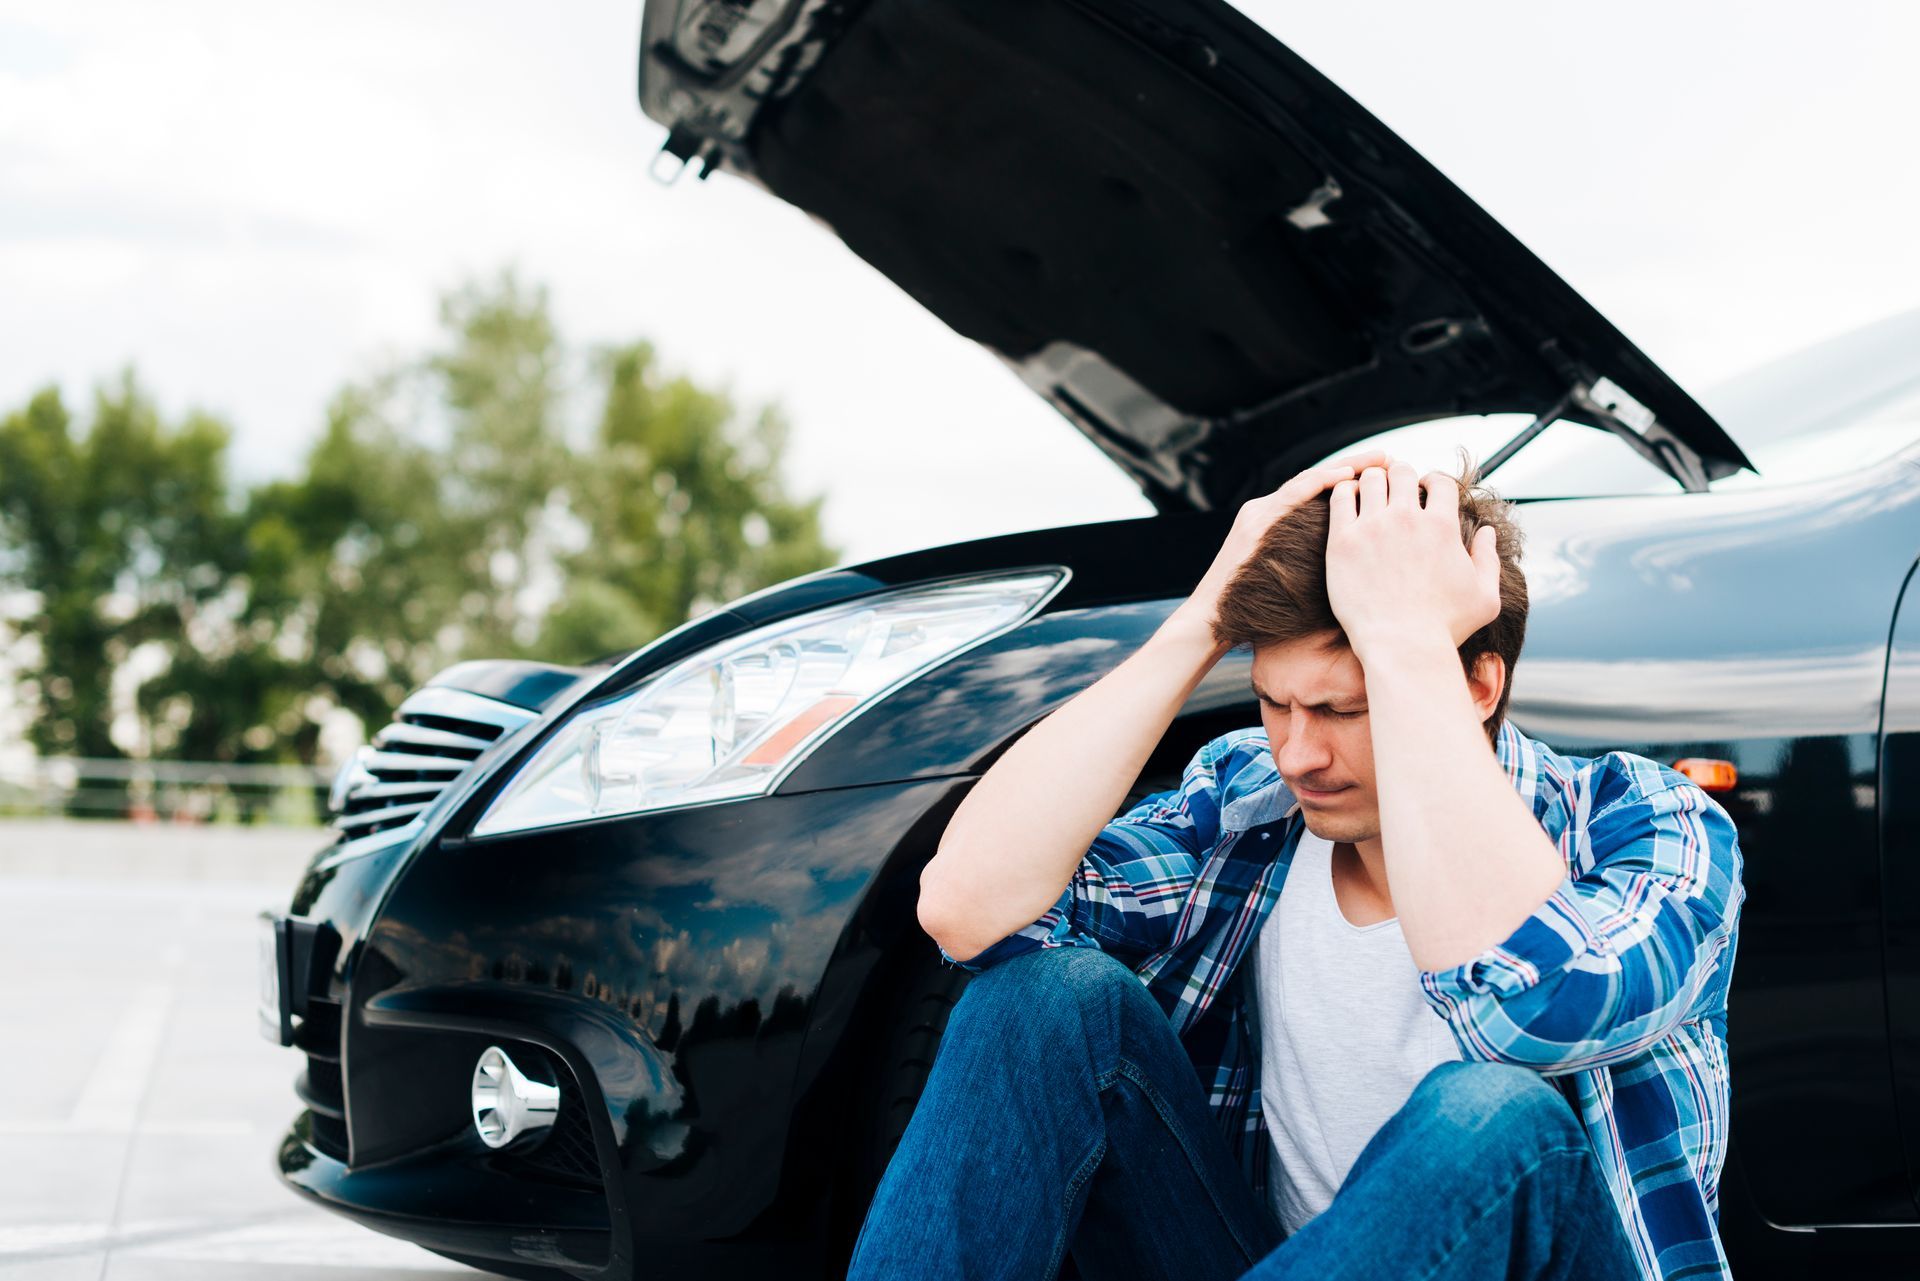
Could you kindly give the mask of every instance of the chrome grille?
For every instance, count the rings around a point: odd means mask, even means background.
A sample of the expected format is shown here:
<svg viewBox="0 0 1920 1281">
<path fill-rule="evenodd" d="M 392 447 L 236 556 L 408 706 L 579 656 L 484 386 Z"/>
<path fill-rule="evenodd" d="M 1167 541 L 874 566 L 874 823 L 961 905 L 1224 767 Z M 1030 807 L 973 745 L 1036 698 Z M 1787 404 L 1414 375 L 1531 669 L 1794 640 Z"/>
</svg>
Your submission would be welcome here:
<svg viewBox="0 0 1920 1281">
<path fill-rule="evenodd" d="M 444 686 L 426 686 L 414 692 L 399 706 L 394 719 L 356 752 L 335 781 L 331 802 L 341 841 L 352 841 L 414 821 L 490 744 L 535 718 L 536 713 L 504 702 Z"/>
<path fill-rule="evenodd" d="M 559 1113 L 543 1137 L 529 1148 L 502 1153 L 498 1159 L 500 1167 L 523 1177 L 598 1190 L 604 1185 L 592 1128 L 575 1075 L 554 1055 L 523 1043 L 517 1051 L 544 1057 L 549 1078 L 561 1086 Z"/>
</svg>

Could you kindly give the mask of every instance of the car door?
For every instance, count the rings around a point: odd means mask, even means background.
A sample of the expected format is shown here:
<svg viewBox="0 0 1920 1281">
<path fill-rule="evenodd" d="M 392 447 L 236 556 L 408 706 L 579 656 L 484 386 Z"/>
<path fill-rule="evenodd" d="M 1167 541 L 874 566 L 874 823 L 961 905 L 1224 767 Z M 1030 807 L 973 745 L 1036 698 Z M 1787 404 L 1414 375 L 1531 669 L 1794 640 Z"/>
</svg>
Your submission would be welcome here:
<svg viewBox="0 0 1920 1281">
<path fill-rule="evenodd" d="M 1920 1201 L 1920 573 L 1910 571 L 1896 609 L 1889 650 L 1880 742 L 1879 783 L 1888 1001 L 1895 1090 L 1910 1178 Z"/>
</svg>

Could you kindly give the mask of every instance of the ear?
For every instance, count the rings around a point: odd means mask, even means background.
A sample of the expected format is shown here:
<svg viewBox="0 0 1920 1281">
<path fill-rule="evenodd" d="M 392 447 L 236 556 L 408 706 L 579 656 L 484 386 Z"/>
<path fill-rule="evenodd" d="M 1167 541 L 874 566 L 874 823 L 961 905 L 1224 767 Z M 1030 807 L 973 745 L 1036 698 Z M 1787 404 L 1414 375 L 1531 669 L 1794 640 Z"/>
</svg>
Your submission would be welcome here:
<svg viewBox="0 0 1920 1281">
<path fill-rule="evenodd" d="M 1468 685 L 1479 719 L 1483 722 L 1491 716 L 1505 686 L 1507 673 L 1504 659 L 1497 653 L 1490 651 L 1476 658 L 1473 674 L 1468 678 Z"/>
</svg>

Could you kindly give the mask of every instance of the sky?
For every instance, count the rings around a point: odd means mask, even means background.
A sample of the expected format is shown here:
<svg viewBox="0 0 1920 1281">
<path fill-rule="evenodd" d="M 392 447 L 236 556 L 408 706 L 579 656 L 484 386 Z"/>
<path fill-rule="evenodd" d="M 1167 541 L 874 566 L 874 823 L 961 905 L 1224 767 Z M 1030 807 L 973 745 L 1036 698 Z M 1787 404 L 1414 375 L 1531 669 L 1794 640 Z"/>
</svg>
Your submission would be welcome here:
<svg viewBox="0 0 1920 1281">
<path fill-rule="evenodd" d="M 234 424 L 236 473 L 245 481 L 293 472 L 339 384 L 435 340 L 437 295 L 464 278 L 508 265 L 547 285 L 562 333 L 583 344 L 650 338 L 667 366 L 728 389 L 744 407 L 777 399 L 793 423 L 789 473 L 798 492 L 827 492 L 826 525 L 849 561 L 1010 530 L 1147 514 L 1139 492 L 994 356 L 950 331 L 806 216 L 726 174 L 662 185 L 647 174 L 665 131 L 639 113 L 634 88 L 640 5 L 630 0 L 395 0 L 282 3 L 0 0 L 0 411 L 51 382 L 82 403 L 94 384 L 130 362 L 171 414 L 202 407 Z M 1679 5 L 1633 0 L 1597 5 L 1408 0 L 1242 5 L 1425 154 L 1692 391 L 1801 345 L 1920 304 L 1920 177 L 1910 132 L 1920 113 L 1920 8 L 1903 0 Z"/>
</svg>

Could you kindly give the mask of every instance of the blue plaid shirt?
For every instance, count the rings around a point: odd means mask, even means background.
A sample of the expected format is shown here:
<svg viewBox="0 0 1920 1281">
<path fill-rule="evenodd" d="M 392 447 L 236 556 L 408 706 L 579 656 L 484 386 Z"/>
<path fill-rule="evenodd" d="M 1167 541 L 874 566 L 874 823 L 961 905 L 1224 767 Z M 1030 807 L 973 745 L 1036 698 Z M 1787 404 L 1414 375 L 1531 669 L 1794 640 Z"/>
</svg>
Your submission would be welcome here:
<svg viewBox="0 0 1920 1281">
<path fill-rule="evenodd" d="M 1453 1032 L 1464 1058 L 1522 1064 L 1553 1078 L 1579 1113 L 1645 1277 L 1669 1280 L 1727 1274 L 1717 1230 L 1718 1186 L 1727 1139 L 1726 994 L 1735 955 L 1737 912 L 1743 896 L 1737 829 L 1722 807 L 1682 774 L 1648 758 L 1618 751 L 1592 758 L 1558 754 L 1503 720 L 1496 745 L 1498 761 L 1568 863 L 1568 879 L 1506 939 L 1464 964 L 1419 975 L 1426 999 Z M 1180 787 L 1147 798 L 1102 829 L 1059 898 L 1042 917 L 962 963 L 940 948 L 941 958 L 975 972 L 1030 949 L 1068 945 L 1102 947 L 1130 965 L 1165 1009 L 1208 1091 L 1210 1104 L 1253 1189 L 1264 1198 L 1271 1145 L 1261 1112 L 1258 1023 L 1234 976 L 1277 898 L 1305 823 L 1298 803 L 1279 775 L 1263 728 L 1253 726 L 1212 739 L 1187 764 Z"/>
</svg>

